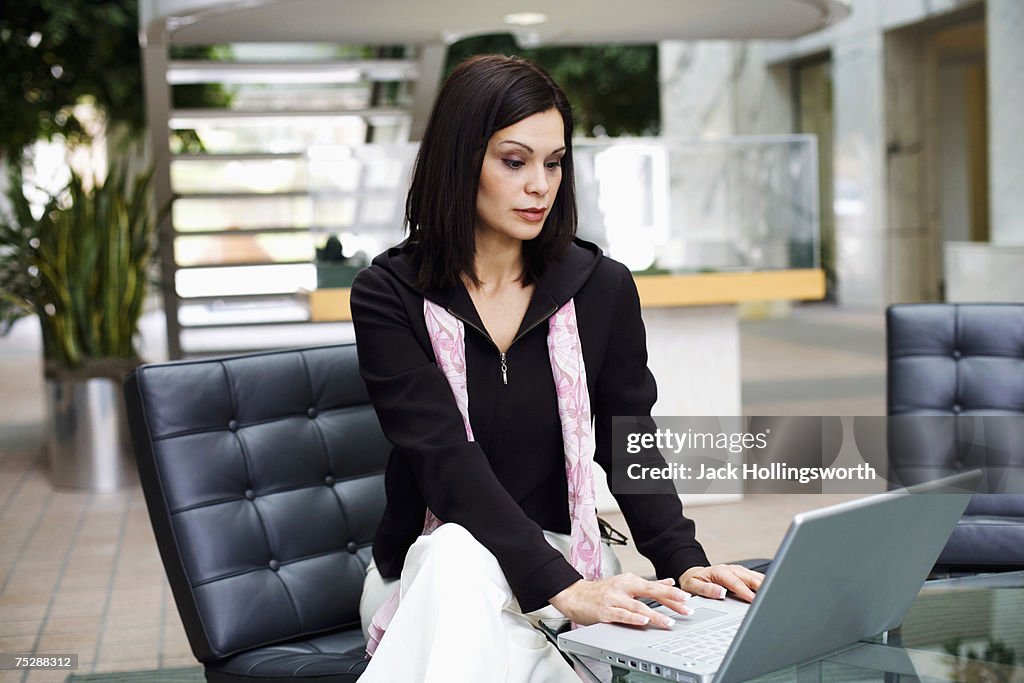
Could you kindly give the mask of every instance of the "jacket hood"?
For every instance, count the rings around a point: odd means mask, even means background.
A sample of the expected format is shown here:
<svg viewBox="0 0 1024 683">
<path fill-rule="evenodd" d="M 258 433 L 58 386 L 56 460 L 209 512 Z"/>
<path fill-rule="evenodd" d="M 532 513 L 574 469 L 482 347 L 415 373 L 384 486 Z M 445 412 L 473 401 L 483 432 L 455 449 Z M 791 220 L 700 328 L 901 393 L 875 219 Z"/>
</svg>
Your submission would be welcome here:
<svg viewBox="0 0 1024 683">
<path fill-rule="evenodd" d="M 537 316 L 546 316 L 569 301 L 582 287 L 599 264 L 603 253 L 596 244 L 575 237 L 562 258 L 549 264 L 542 276 L 537 279 L 536 289 L 524 319 L 524 326 Z M 475 322 L 480 320 L 464 286 L 460 284 L 454 287 L 424 290 L 417 284 L 418 270 L 416 245 L 407 239 L 398 245 L 387 250 L 374 258 L 371 264 L 385 270 L 406 287 L 426 298 Z"/>
</svg>

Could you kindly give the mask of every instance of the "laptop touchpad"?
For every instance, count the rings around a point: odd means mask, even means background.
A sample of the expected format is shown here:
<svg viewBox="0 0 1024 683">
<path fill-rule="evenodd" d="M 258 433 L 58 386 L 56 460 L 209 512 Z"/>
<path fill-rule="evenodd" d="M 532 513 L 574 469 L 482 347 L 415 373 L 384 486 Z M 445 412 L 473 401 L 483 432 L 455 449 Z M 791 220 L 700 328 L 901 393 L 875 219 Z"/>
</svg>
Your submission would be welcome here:
<svg viewBox="0 0 1024 683">
<path fill-rule="evenodd" d="M 691 625 L 719 617 L 726 616 L 727 613 L 707 608 L 700 607 L 696 609 L 692 615 L 681 615 L 674 613 L 671 616 L 676 620 L 679 625 Z"/>
</svg>

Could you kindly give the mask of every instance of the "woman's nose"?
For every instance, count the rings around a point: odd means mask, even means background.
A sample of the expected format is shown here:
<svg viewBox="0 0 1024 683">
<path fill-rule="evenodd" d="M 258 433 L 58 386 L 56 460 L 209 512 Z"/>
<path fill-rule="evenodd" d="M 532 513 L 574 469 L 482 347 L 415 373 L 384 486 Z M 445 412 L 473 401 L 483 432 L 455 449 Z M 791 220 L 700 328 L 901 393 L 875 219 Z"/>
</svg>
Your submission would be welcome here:
<svg viewBox="0 0 1024 683">
<path fill-rule="evenodd" d="M 546 195 L 550 187 L 545 168 L 542 164 L 538 166 L 532 166 L 525 189 L 527 193 L 541 196 Z"/>
</svg>

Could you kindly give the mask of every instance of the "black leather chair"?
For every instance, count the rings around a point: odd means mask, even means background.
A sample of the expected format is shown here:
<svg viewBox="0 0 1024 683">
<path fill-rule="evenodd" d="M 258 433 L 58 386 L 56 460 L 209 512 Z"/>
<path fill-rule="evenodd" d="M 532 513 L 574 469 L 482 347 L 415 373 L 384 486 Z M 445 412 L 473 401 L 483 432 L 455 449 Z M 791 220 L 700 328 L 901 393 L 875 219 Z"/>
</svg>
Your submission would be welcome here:
<svg viewBox="0 0 1024 683">
<path fill-rule="evenodd" d="M 311 679 L 327 682 L 356 680 L 366 665 L 358 610 L 365 570 L 371 558 L 371 543 L 385 506 L 383 471 L 391 447 L 383 435 L 358 371 L 355 345 L 334 346 L 141 366 L 125 380 L 125 393 L 133 444 L 151 521 L 173 594 L 194 654 L 204 665 L 209 683 Z"/>
<path fill-rule="evenodd" d="M 924 419 L 890 420 L 888 435 L 891 480 L 909 484 L 982 465 L 987 473 L 987 490 L 1006 492 L 975 495 L 937 562 L 936 569 L 957 572 L 1024 568 L 1024 304 L 914 304 L 891 306 L 887 314 L 888 374 L 888 415 L 893 416 L 931 416 Z"/>
</svg>

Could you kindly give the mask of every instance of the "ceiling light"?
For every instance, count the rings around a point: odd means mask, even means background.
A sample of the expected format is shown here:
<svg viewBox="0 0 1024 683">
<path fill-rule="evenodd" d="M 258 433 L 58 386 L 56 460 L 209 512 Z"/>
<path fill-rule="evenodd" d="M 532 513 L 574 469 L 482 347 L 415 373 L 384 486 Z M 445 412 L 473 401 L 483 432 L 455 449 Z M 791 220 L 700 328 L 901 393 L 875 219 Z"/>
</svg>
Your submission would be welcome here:
<svg viewBox="0 0 1024 683">
<path fill-rule="evenodd" d="M 548 15 L 538 12 L 517 12 L 504 15 L 503 21 L 507 24 L 521 26 L 532 26 L 544 23 L 548 21 Z"/>
<path fill-rule="evenodd" d="M 513 32 L 513 37 L 518 47 L 523 49 L 540 47 L 543 42 L 543 38 L 537 31 L 529 30 L 517 30 Z"/>
</svg>

